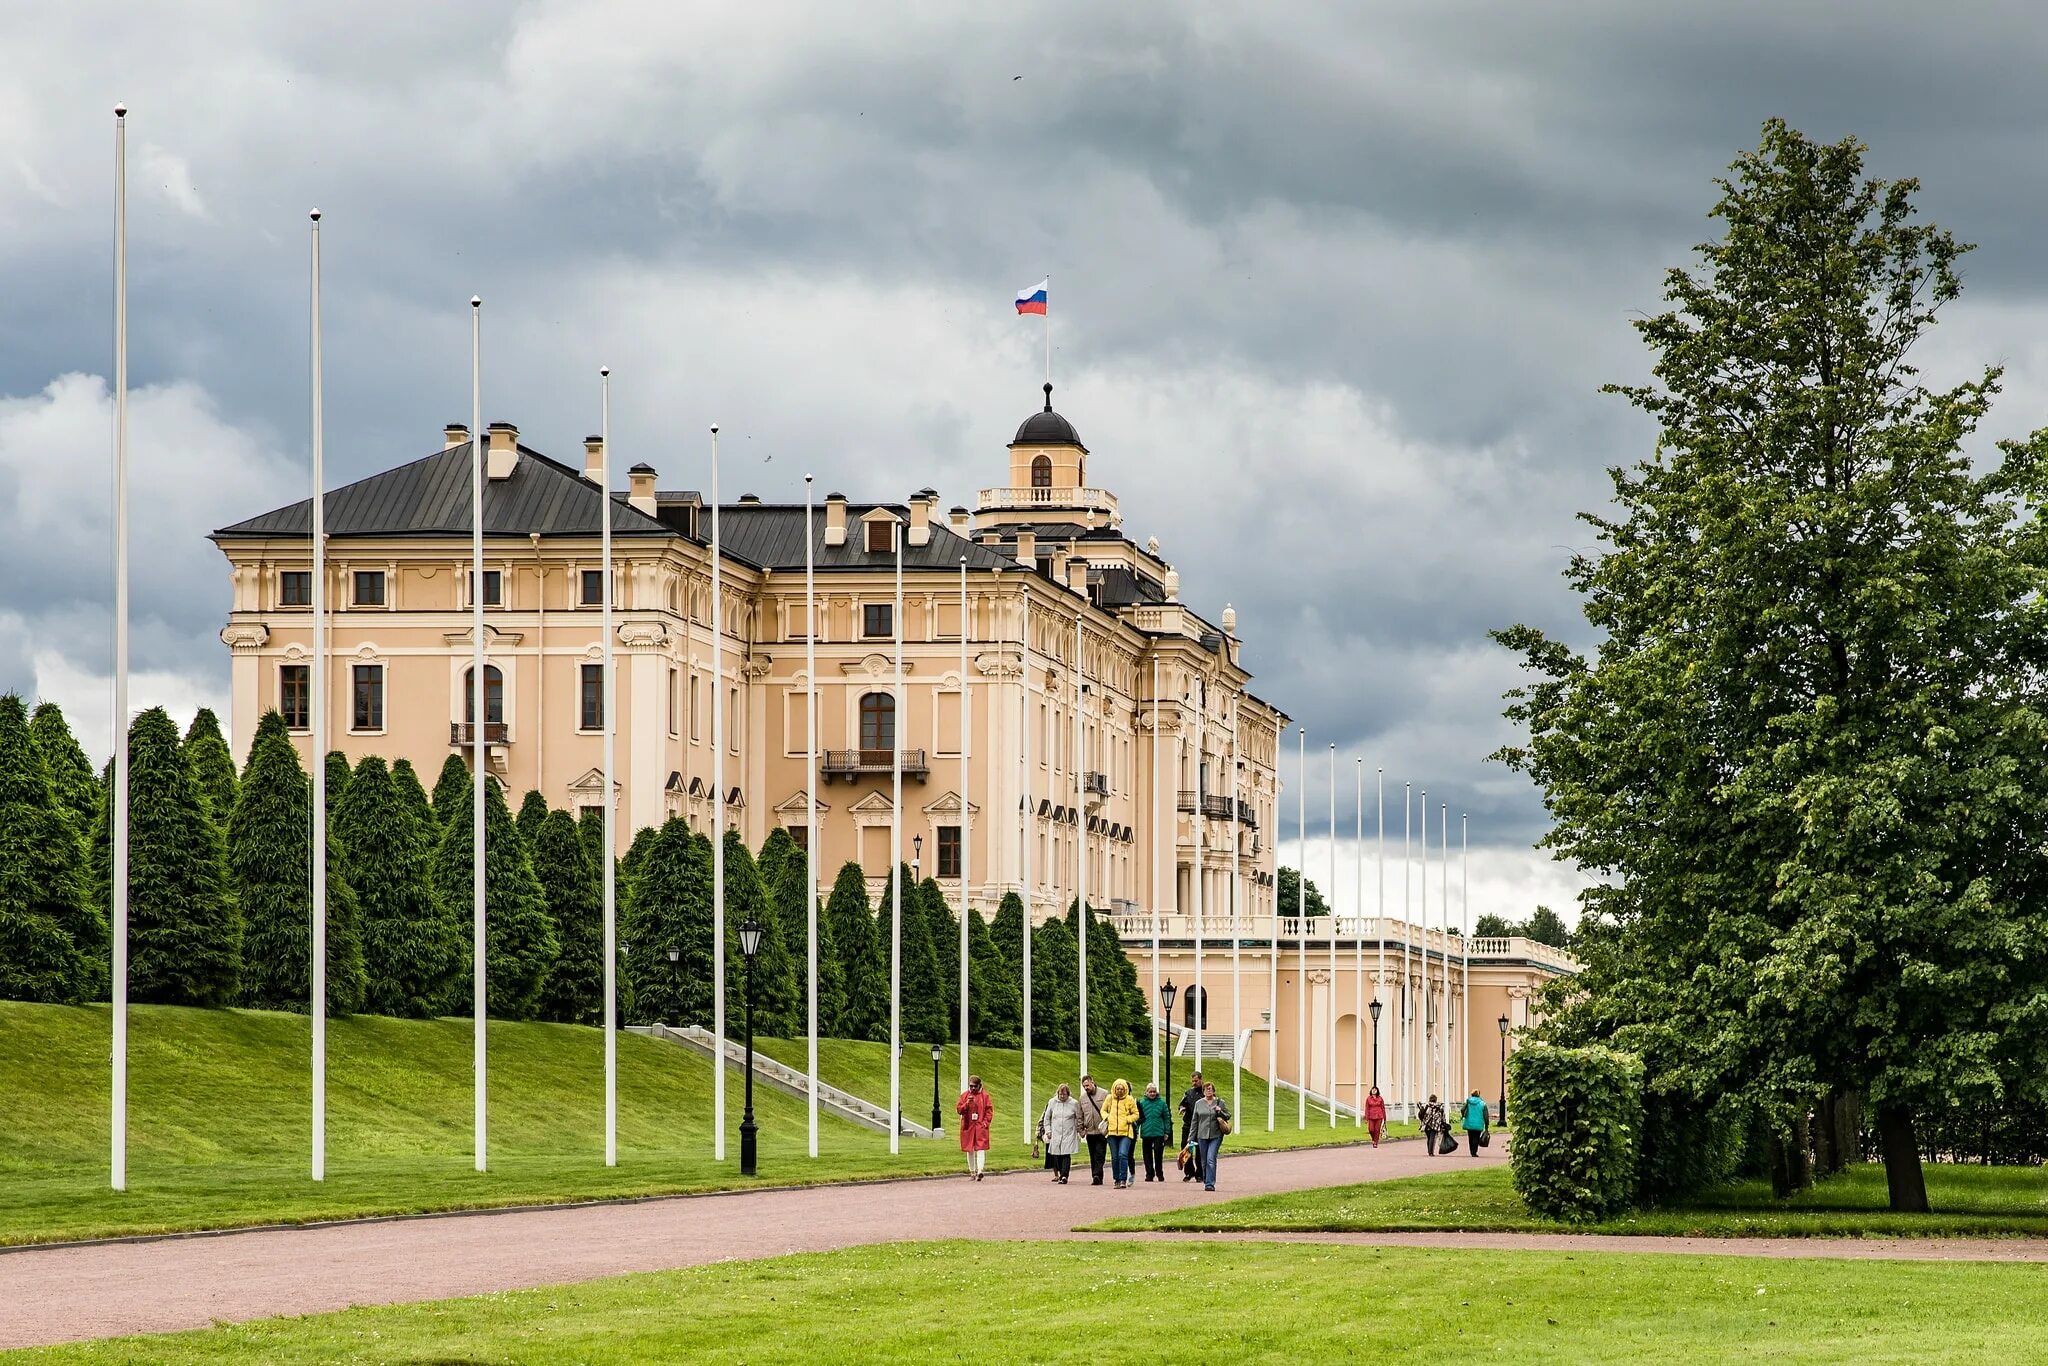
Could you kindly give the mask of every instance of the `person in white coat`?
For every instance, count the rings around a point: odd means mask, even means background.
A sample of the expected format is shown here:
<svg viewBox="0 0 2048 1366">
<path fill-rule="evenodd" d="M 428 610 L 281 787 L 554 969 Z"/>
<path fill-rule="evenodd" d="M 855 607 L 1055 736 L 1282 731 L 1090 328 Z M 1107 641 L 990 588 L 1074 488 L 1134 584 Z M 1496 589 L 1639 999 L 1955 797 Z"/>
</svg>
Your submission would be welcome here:
<svg viewBox="0 0 2048 1366">
<path fill-rule="evenodd" d="M 1038 1124 L 1038 1137 L 1045 1147 L 1047 1165 L 1054 1172 L 1053 1181 L 1059 1184 L 1067 1184 L 1073 1157 L 1080 1147 L 1082 1132 L 1081 1106 L 1072 1096 L 1069 1086 L 1061 1083 L 1052 1099 L 1047 1102 Z"/>
</svg>

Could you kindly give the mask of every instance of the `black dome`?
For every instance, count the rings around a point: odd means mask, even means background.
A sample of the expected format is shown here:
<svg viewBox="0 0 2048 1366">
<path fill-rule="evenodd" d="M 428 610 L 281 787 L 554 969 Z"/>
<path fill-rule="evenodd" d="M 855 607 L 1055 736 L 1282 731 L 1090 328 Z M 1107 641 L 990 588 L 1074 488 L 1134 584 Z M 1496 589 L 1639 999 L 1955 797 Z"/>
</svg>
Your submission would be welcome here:
<svg viewBox="0 0 2048 1366">
<path fill-rule="evenodd" d="M 1017 430 L 1012 445 L 1049 445 L 1056 444 L 1083 445 L 1078 433 L 1070 421 L 1051 408 L 1051 383 L 1044 385 L 1045 405 L 1042 411 L 1030 415 Z"/>
</svg>

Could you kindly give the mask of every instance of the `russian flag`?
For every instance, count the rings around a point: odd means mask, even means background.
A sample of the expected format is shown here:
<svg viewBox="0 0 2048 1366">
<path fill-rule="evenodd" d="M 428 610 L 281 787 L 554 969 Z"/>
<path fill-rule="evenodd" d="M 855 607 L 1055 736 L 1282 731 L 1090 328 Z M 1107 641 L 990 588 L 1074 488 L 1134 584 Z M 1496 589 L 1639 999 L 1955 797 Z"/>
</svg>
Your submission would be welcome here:
<svg viewBox="0 0 2048 1366">
<path fill-rule="evenodd" d="M 1018 314 L 1046 315 L 1048 311 L 1048 297 L 1049 277 L 1036 285 L 1019 291 L 1016 297 L 1016 309 Z"/>
</svg>

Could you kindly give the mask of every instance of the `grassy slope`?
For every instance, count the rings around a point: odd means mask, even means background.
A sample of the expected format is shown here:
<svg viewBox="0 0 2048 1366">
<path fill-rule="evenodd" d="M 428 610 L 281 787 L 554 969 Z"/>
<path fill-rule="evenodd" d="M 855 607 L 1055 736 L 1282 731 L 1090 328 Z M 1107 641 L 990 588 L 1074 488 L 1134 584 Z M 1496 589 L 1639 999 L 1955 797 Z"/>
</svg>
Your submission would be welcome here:
<svg viewBox="0 0 2048 1366">
<path fill-rule="evenodd" d="M 737 1184 L 738 1077 L 728 1079 L 728 1162 L 712 1162 L 710 1061 L 674 1045 L 623 1034 L 619 1051 L 620 1166 L 601 1166 L 602 1035 L 586 1027 L 493 1023 L 490 1028 L 490 1173 L 474 1173 L 471 1160 L 471 1026 L 467 1020 L 405 1021 L 364 1017 L 330 1022 L 328 1179 L 317 1186 L 307 1178 L 309 1023 L 302 1017 L 262 1012 L 135 1007 L 130 1030 L 129 1191 L 108 1189 L 110 1016 L 106 1008 L 66 1008 L 0 1002 L 0 1244 L 188 1228 L 719 1188 Z M 822 1118 L 820 1160 L 805 1157 L 803 1105 L 765 1088 L 758 1092 L 762 1182 L 787 1183 L 952 1170 L 959 1159 L 951 1144 L 910 1143 L 892 1159 L 885 1135 Z"/>
<path fill-rule="evenodd" d="M 1180 1211 L 1108 1221 L 1095 1227 L 1107 1230 L 1260 1231 L 1561 1231 L 1648 1235 L 1758 1236 L 2048 1236 L 2048 1175 L 2037 1169 L 1930 1165 L 1926 1170 L 1934 1214 L 1904 1215 L 1888 1213 L 1882 1167 L 1858 1167 L 1783 1204 L 1772 1200 L 1766 1185 L 1742 1182 L 1710 1193 L 1688 1207 L 1647 1210 L 1591 1226 L 1564 1226 L 1531 1213 L 1514 1192 L 1508 1168 L 1496 1167 L 1242 1199 Z"/>
<path fill-rule="evenodd" d="M 1129 1345 L 1111 1357 L 1293 1362 L 1405 1356 L 1583 1363 L 1769 1358 L 1824 1362 L 1915 1363 L 2013 1359 L 2048 1337 L 2048 1300 L 2040 1296 L 2037 1265 L 1475 1252 L 1260 1244 L 993 1244 L 925 1243 L 737 1263 L 419 1305 L 365 1309 L 23 1353 L 22 1362 L 319 1362 L 349 1360 L 580 1362 L 721 1361 L 816 1364 L 872 1360 L 1101 1362 L 1107 1333 Z M 1195 1316 L 1172 1328 L 1175 1305 Z"/>
<path fill-rule="evenodd" d="M 1238 1151 L 1353 1141 L 1362 1134 L 1345 1115 L 1332 1130 L 1327 1111 L 1310 1110 L 1306 1129 L 1297 1128 L 1297 1099 L 1290 1091 L 1279 1094 L 1274 1134 L 1264 1131 L 1267 1090 L 1264 1080 L 1247 1069 L 1242 1074 L 1241 1123 L 1227 1146 Z M 821 1039 L 819 1069 L 822 1080 L 882 1105 L 888 1095 L 888 1050 L 885 1044 Z M 970 1050 L 970 1062 L 997 1101 L 999 1122 L 993 1136 L 996 1148 L 1027 1143 L 1022 1102 L 1022 1051 L 977 1047 Z M 931 1109 L 932 1075 L 928 1042 L 908 1047 L 902 1065 L 901 1091 L 905 1116 L 914 1123 L 929 1123 Z M 1033 1052 L 1033 1107 L 1040 1110 L 1060 1081 L 1078 1087 L 1080 1068 L 1076 1053 L 1037 1048 Z M 1089 1067 L 1105 1090 L 1119 1077 L 1132 1083 L 1140 1095 L 1150 1075 L 1150 1061 L 1142 1056 L 1091 1053 Z M 939 1070 L 941 1115 L 950 1129 L 959 1085 L 958 1046 L 946 1045 Z M 780 1061 L 801 1069 L 806 1065 L 806 1041 L 761 1039 L 756 1046 Z M 1226 1102 L 1231 1094 L 1231 1072 L 1228 1064 L 1206 1069 Z M 1183 1091 L 1192 1069 L 1192 1059 L 1174 1059 L 1173 1090 Z M 1392 1132 L 1412 1133 L 1412 1126 L 1396 1125 Z"/>
</svg>

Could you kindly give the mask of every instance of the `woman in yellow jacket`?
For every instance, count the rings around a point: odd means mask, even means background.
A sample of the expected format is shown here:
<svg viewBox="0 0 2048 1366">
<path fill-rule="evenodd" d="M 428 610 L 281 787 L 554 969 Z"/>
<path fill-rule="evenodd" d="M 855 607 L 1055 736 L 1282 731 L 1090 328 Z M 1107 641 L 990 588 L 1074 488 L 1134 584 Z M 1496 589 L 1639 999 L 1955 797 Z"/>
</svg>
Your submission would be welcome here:
<svg viewBox="0 0 2048 1366">
<path fill-rule="evenodd" d="M 1139 1108 L 1127 1080 L 1119 1079 L 1112 1085 L 1111 1094 L 1102 1109 L 1104 1129 L 1110 1147 L 1115 1188 L 1126 1188 L 1133 1184 L 1134 1164 L 1134 1147 L 1139 1119 Z"/>
</svg>

